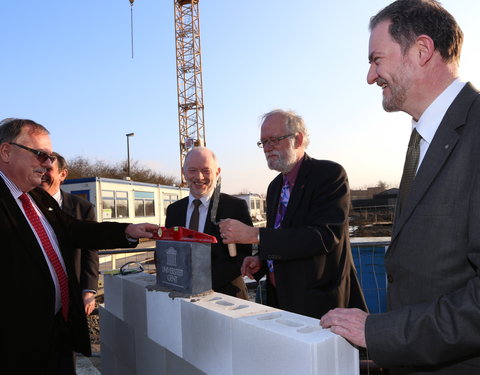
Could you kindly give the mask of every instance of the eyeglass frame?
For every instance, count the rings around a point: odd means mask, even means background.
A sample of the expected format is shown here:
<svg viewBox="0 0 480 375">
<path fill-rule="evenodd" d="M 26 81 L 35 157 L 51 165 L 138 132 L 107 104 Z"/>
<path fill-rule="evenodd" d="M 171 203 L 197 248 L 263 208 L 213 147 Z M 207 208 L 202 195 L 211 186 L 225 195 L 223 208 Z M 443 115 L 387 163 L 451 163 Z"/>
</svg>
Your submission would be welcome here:
<svg viewBox="0 0 480 375">
<path fill-rule="evenodd" d="M 277 145 L 280 141 L 296 135 L 296 133 L 291 133 L 286 135 L 275 137 L 270 137 L 264 141 L 260 140 L 256 143 L 259 148 L 263 148 L 269 143 L 273 146 Z"/>
<path fill-rule="evenodd" d="M 34 149 L 14 142 L 7 142 L 10 144 L 31 152 L 36 155 L 37 159 L 42 163 L 44 163 L 48 158 L 52 163 L 56 160 L 56 156 L 52 155 L 50 155 L 42 151 Z"/>
</svg>

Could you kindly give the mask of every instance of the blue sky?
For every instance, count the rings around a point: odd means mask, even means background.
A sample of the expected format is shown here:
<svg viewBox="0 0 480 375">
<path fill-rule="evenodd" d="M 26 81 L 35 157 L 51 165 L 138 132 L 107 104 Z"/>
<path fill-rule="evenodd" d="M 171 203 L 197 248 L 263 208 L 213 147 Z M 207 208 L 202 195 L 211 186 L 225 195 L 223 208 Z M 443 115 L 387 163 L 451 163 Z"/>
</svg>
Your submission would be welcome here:
<svg viewBox="0 0 480 375">
<path fill-rule="evenodd" d="M 386 114 L 381 107 L 381 89 L 366 84 L 369 17 L 391 2 L 380 0 L 352 0 L 341 2 L 322 0 L 293 1 L 289 0 L 200 0 L 200 19 L 207 146 L 216 152 L 222 168 L 222 189 L 229 194 L 244 191 L 263 193 L 276 172 L 268 170 L 262 151 L 256 145 L 259 135 L 259 117 L 274 108 L 292 109 L 303 116 L 310 130 L 311 142 L 307 152 L 315 158 L 335 160 L 346 168 L 352 188 L 362 188 L 382 180 L 393 186 L 399 182 L 410 130 L 410 119 L 403 113 Z M 50 129 L 54 149 L 68 158 L 79 156 L 114 162 L 126 160 L 126 133 L 136 133 L 130 140 L 131 159 L 169 175 L 180 177 L 173 7 L 173 0 L 136 0 L 134 4 L 134 60 L 131 56 L 129 0 L 73 1 L 3 0 L 0 22 L 1 47 L 0 74 L 0 118 L 11 117 L 31 118 Z M 480 26 L 478 20 L 480 5 L 479 0 L 443 0 L 443 4 L 456 18 L 465 34 L 461 66 L 462 77 L 480 88 Z"/>
</svg>

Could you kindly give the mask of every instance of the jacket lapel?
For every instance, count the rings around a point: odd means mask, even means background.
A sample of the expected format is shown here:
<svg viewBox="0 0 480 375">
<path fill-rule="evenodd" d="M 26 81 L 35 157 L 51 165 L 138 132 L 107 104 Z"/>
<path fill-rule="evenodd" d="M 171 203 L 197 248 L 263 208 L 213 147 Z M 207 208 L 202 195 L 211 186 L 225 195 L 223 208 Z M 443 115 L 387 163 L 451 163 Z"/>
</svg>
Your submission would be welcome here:
<svg viewBox="0 0 480 375">
<path fill-rule="evenodd" d="M 268 190 L 267 197 L 267 227 L 273 228 L 275 223 L 275 219 L 282 186 L 283 182 L 283 175 L 279 174 L 271 183 Z"/>
<path fill-rule="evenodd" d="M 65 194 L 65 192 L 61 190 L 62 202 L 62 210 L 69 214 L 70 216 L 75 217 L 76 217 L 75 209 L 73 203 L 72 198 L 71 200 L 71 195 Z"/>
<path fill-rule="evenodd" d="M 0 209 L 3 205 L 2 211 L 3 211 L 9 214 L 5 215 L 7 220 L 11 222 L 11 227 L 15 232 L 15 236 L 19 242 L 18 251 L 24 251 L 30 255 L 34 259 L 33 262 L 39 266 L 47 275 L 51 275 L 42 251 L 33 231 L 24 215 L 4 182 L 2 178 L 0 178 Z"/>
<path fill-rule="evenodd" d="M 429 147 L 415 178 L 411 186 L 411 190 L 401 213 L 396 212 L 392 235 L 392 243 L 398 235 L 407 220 L 412 214 L 414 210 L 428 189 L 454 149 L 460 137 L 459 128 L 465 125 L 469 109 L 473 101 L 478 95 L 469 82 L 461 91 L 448 110 L 441 122 Z"/>
<path fill-rule="evenodd" d="M 311 165 L 310 162 L 311 158 L 305 154 L 305 157 L 301 165 L 292 191 L 290 197 L 285 214 L 282 221 L 282 226 L 288 227 L 293 214 L 293 213 L 297 212 L 297 208 L 301 201 L 303 197 L 305 184 L 307 180 Z"/>
</svg>

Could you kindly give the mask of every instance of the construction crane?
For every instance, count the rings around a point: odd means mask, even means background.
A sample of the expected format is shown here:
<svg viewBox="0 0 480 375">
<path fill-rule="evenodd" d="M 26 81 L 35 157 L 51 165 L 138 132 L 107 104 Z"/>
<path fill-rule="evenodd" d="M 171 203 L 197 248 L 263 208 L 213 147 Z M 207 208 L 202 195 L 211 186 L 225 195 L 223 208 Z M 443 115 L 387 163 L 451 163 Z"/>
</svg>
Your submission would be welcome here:
<svg viewBox="0 0 480 375">
<path fill-rule="evenodd" d="M 179 128 L 180 163 L 182 185 L 185 185 L 185 180 L 182 172 L 186 155 L 194 146 L 206 146 L 205 134 L 203 92 L 200 38 L 199 13 L 199 0 L 174 0 L 175 37 L 178 106 Z M 133 8 L 134 0 L 129 0 L 131 8 L 131 46 L 133 59 Z"/>
<path fill-rule="evenodd" d="M 199 0 L 174 0 L 176 55 L 177 89 L 178 99 L 179 135 L 180 157 L 180 167 L 182 172 L 186 155 L 190 149 L 196 146 L 206 146 L 205 136 L 204 113 L 203 90 L 201 56 L 199 14 Z M 182 173 L 182 185 L 186 184 Z"/>
</svg>

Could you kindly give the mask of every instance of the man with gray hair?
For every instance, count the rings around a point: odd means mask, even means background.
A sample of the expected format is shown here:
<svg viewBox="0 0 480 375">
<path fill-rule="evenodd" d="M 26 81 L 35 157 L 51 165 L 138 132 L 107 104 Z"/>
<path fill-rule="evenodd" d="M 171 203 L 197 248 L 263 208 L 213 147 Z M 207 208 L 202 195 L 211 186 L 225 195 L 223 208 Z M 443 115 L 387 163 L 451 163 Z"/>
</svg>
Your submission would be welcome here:
<svg viewBox="0 0 480 375">
<path fill-rule="evenodd" d="M 341 165 L 331 161 L 313 159 L 304 152 L 310 140 L 303 119 L 292 111 L 274 110 L 264 115 L 261 130 L 261 138 L 257 145 L 264 150 L 269 168 L 281 172 L 269 185 L 267 193 L 267 228 L 253 228 L 231 219 L 220 222 L 221 234 L 225 243 L 258 244 L 258 255 L 245 258 L 242 267 L 242 274 L 258 280 L 267 274 L 267 305 L 318 319 L 333 307 L 355 307 L 366 310 L 366 305 L 354 268 L 349 241 L 348 218 L 350 195 L 347 175 Z"/>
</svg>

